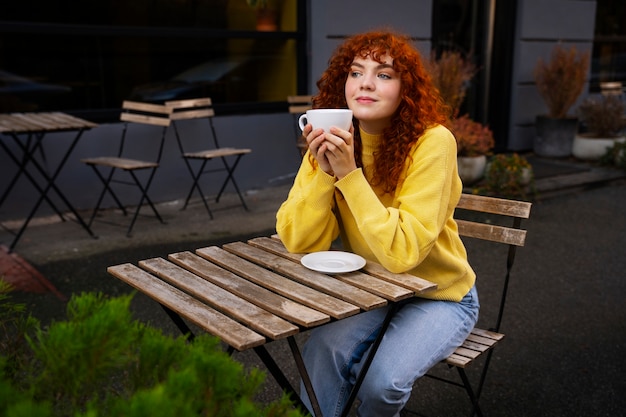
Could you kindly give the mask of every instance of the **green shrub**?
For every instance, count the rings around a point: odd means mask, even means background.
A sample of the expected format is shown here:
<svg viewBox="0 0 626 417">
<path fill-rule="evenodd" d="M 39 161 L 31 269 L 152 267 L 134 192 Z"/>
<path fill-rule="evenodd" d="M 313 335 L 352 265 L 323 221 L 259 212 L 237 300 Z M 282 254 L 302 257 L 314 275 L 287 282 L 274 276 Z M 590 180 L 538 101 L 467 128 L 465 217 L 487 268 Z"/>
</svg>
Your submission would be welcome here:
<svg viewBox="0 0 626 417">
<path fill-rule="evenodd" d="M 504 198 L 528 200 L 531 195 L 534 194 L 534 178 L 531 165 L 525 157 L 516 153 L 510 154 L 498 154 L 493 156 L 488 163 L 485 174 L 485 180 L 473 191 L 476 193 Z"/>
<path fill-rule="evenodd" d="M 603 165 L 614 166 L 621 169 L 626 169 L 626 141 L 616 141 L 611 147 L 606 150 L 605 154 L 601 157 L 600 162 Z"/>
<path fill-rule="evenodd" d="M 247 371 L 220 348 L 218 339 L 207 335 L 199 336 L 191 344 L 182 336 L 174 338 L 163 335 L 160 331 L 133 320 L 129 308 L 132 295 L 109 299 L 101 294 L 83 294 L 72 298 L 68 304 L 66 321 L 54 322 L 47 328 L 42 328 L 26 316 L 22 308 L 6 301 L 7 288 L 0 287 L 3 297 L 0 306 L 0 317 L 11 317 L 0 322 L 5 327 L 11 323 L 11 337 L 4 335 L 0 360 L 0 415 L 37 417 L 58 416 L 82 416 L 87 417 L 120 416 L 132 417 L 145 416 L 214 416 L 218 417 L 253 416 L 301 416 L 286 396 L 268 405 L 257 404 L 252 400 L 264 381 L 265 374 L 257 369 Z M 27 340 L 18 349 L 4 342 L 5 338 Z M 8 364 L 16 358 L 20 358 L 18 367 Z M 24 330 L 26 321 L 30 324 L 30 332 Z"/>
</svg>

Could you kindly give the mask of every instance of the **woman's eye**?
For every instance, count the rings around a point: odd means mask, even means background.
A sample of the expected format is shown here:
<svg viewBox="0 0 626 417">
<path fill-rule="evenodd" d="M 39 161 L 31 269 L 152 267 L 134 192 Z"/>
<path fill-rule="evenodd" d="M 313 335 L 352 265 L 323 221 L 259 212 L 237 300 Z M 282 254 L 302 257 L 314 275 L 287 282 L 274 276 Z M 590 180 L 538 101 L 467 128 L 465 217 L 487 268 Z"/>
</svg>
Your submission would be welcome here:
<svg viewBox="0 0 626 417">
<path fill-rule="evenodd" d="M 379 78 L 389 80 L 387 79 L 392 79 L 392 77 L 388 74 L 384 73 L 378 74 Z"/>
<path fill-rule="evenodd" d="M 351 71 L 350 76 L 353 77 L 358 77 L 361 73 L 357 71 Z"/>
</svg>

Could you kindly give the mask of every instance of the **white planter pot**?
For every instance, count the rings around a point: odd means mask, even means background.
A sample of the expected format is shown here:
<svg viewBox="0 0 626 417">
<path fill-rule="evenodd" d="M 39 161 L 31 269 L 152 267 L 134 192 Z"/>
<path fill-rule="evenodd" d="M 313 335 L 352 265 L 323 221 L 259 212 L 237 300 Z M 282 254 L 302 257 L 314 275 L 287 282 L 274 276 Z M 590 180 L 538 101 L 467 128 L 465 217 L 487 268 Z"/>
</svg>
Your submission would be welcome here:
<svg viewBox="0 0 626 417">
<path fill-rule="evenodd" d="M 464 156 L 458 156 L 457 159 L 458 169 L 459 175 L 464 185 L 469 185 L 481 179 L 484 175 L 487 159 L 485 155 L 481 155 L 479 156 L 470 157 Z"/>
<path fill-rule="evenodd" d="M 572 150 L 572 155 L 578 159 L 591 161 L 594 160 L 599 160 L 605 153 L 607 149 L 613 146 L 616 141 L 625 141 L 626 137 L 608 138 L 596 138 L 585 135 L 576 135 L 574 139 Z"/>
</svg>

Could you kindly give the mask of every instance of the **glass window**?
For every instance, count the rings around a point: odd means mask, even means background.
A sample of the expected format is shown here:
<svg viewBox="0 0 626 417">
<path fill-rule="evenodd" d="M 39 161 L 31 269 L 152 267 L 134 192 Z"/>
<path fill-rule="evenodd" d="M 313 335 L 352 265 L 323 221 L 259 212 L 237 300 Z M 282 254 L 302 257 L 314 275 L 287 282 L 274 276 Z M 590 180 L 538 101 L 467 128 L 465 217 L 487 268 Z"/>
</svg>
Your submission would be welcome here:
<svg viewBox="0 0 626 417">
<path fill-rule="evenodd" d="M 596 5 L 596 18 L 592 60 L 590 90 L 599 91 L 602 83 L 619 82 L 626 87 L 626 3 L 622 0 L 597 0 Z"/>
<path fill-rule="evenodd" d="M 470 82 L 460 114 L 469 113 L 474 120 L 481 120 L 486 117 L 485 112 L 481 105 L 485 100 L 485 75 L 483 70 L 487 67 L 490 52 L 486 47 L 487 34 L 485 30 L 491 23 L 486 20 L 487 2 L 474 0 L 465 1 L 455 0 L 441 0 L 433 3 L 433 13 L 432 17 L 433 29 L 433 52 L 438 55 L 444 51 L 450 51 L 457 52 L 474 63 L 478 71 Z"/>
<path fill-rule="evenodd" d="M 276 22 L 274 27 L 257 27 L 257 10 L 250 7 L 245 0 L 99 0 L 87 2 L 72 0 L 22 0 L 0 16 L 0 112 L 57 110 L 78 113 L 90 113 L 93 118 L 103 117 L 113 109 L 117 112 L 123 100 L 130 99 L 158 102 L 174 99 L 211 96 L 218 111 L 231 112 L 244 108 L 262 111 L 271 103 L 284 102 L 287 95 L 302 93 L 297 86 L 306 86 L 306 55 L 297 52 L 304 49 L 304 26 L 305 0 L 270 0 L 269 7 Z"/>
</svg>

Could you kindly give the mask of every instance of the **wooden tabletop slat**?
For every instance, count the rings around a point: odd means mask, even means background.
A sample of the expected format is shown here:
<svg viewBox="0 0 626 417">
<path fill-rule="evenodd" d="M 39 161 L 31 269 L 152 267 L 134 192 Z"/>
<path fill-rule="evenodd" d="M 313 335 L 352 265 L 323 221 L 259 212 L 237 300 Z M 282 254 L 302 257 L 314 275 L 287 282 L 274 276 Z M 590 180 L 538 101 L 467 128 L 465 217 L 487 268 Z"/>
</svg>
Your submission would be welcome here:
<svg viewBox="0 0 626 417">
<path fill-rule="evenodd" d="M 18 118 L 13 115 L 0 115 L 0 132 L 18 132 L 27 131 L 31 130 L 32 124 Z"/>
<path fill-rule="evenodd" d="M 39 113 L 20 113 L 0 114 L 0 132 L 16 132 L 14 133 L 72 130 L 97 127 L 95 123 L 60 112 L 41 112 Z"/>
<path fill-rule="evenodd" d="M 344 318 L 358 313 L 360 308 L 344 301 L 272 272 L 258 265 L 240 258 L 234 254 L 218 247 L 209 247 L 196 250 L 197 254 L 249 280 L 265 287 L 288 298 L 327 314 L 337 319 Z"/>
<path fill-rule="evenodd" d="M 429 291 L 435 290 L 438 286 L 434 283 L 407 273 L 401 274 L 396 274 L 388 271 L 380 264 L 368 260 L 366 266 L 362 269 L 371 275 L 391 283 L 413 291 L 417 294 L 420 294 Z M 290 254 L 284 249 L 281 250 L 280 247 L 284 247 L 278 235 L 274 234 L 271 239 L 261 238 L 276 242 L 273 243 L 255 239 L 251 239 L 250 243 L 256 245 L 262 245 L 265 249 L 273 251 L 278 254 L 284 253 L 292 259 L 299 261 L 304 254 Z"/>
<path fill-rule="evenodd" d="M 385 299 L 362 289 L 348 284 L 328 275 L 308 269 L 300 264 L 257 247 L 241 242 L 234 242 L 223 246 L 224 249 L 250 261 L 280 273 L 289 277 L 296 281 L 309 287 L 356 305 L 365 310 L 369 310 L 381 307 L 388 303 Z"/>
<path fill-rule="evenodd" d="M 108 273 L 123 281 L 154 299 L 161 304 L 175 311 L 182 316 L 202 328 L 206 331 L 221 338 L 224 342 L 240 351 L 264 344 L 265 338 L 230 318 L 214 310 L 185 293 L 134 265 L 127 263 L 106 268 Z"/>
<path fill-rule="evenodd" d="M 387 270 L 381 265 L 377 263 L 369 261 L 363 269 L 368 273 L 379 278 L 397 285 L 413 290 L 416 294 L 420 294 L 429 291 L 435 290 L 438 286 L 434 283 L 410 274 L 406 273 L 401 274 L 393 273 Z"/>
<path fill-rule="evenodd" d="M 411 290 L 372 276 L 360 271 L 356 271 L 348 274 L 339 274 L 335 275 L 336 279 L 350 285 L 364 290 L 381 297 L 387 300 L 395 302 L 410 298 L 414 296 L 415 292 Z"/>
<path fill-rule="evenodd" d="M 138 262 L 139 266 L 145 269 L 219 311 L 243 323 L 254 330 L 274 339 L 278 339 L 293 335 L 299 332 L 298 327 L 279 317 L 235 295 L 183 268 L 161 258 L 153 258 Z"/>
<path fill-rule="evenodd" d="M 20 126 L 24 126 L 31 130 L 54 130 L 55 126 L 50 124 L 46 119 L 46 113 L 31 114 L 23 113 L 17 113 L 12 115 L 14 119 Z"/>
<path fill-rule="evenodd" d="M 336 279 L 367 291 L 391 301 L 398 301 L 412 297 L 415 293 L 411 290 L 391 283 L 364 273 L 360 271 L 356 271 L 345 274 L 339 274 L 335 275 Z M 254 246 L 299 263 L 304 254 L 298 253 L 292 253 L 288 251 L 280 240 L 266 237 L 259 237 L 248 240 L 248 244 Z"/>
<path fill-rule="evenodd" d="M 330 321 L 329 315 L 295 302 L 285 297 L 275 293 L 210 262 L 189 252 L 181 252 L 168 255 L 171 261 L 234 294 L 296 324 L 306 327 L 313 327 Z"/>
</svg>

